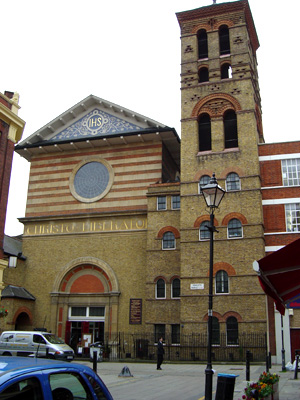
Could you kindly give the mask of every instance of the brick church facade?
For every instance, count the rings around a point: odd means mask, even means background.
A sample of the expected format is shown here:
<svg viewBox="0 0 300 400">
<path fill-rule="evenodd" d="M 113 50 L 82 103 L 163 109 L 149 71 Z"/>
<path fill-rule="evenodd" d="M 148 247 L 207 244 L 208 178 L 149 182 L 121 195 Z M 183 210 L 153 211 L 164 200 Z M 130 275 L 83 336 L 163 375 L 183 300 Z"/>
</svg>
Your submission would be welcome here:
<svg viewBox="0 0 300 400">
<path fill-rule="evenodd" d="M 87 97 L 34 133 L 16 147 L 16 151 L 31 163 L 26 212 L 24 219 L 23 253 L 27 258 L 21 271 L 6 269 L 5 280 L 26 288 L 34 297 L 22 304 L 22 312 L 29 316 L 23 328 L 45 327 L 74 345 L 83 338 L 113 341 L 120 332 L 141 337 L 145 334 L 153 336 L 152 343 L 162 334 L 179 354 L 178 346 L 189 336 L 206 335 L 209 273 L 209 239 L 206 228 L 210 218 L 200 189 L 215 172 L 219 185 L 226 189 L 226 194 L 215 217 L 214 252 L 214 280 L 213 337 L 215 348 L 224 340 L 224 345 L 239 351 L 239 338 L 249 333 L 266 334 L 273 304 L 268 302 L 252 267 L 253 261 L 261 258 L 275 246 L 281 246 L 293 240 L 294 235 L 268 235 L 272 233 L 284 231 L 286 216 L 282 207 L 276 208 L 282 217 L 280 227 L 268 207 L 269 186 L 280 185 L 280 169 L 270 178 L 263 157 L 274 149 L 264 144 L 256 54 L 259 44 L 248 1 L 215 4 L 177 14 L 181 35 L 181 139 L 174 129 L 93 95 Z M 6 328 L 13 328 L 17 323 L 19 305 L 15 303 L 11 318 L 6 323 Z M 269 346 L 276 354 L 275 321 L 269 336 Z M 13 300 L 6 298 L 7 304 L 13 304 Z M 231 349 L 232 358 L 237 357 Z"/>
</svg>

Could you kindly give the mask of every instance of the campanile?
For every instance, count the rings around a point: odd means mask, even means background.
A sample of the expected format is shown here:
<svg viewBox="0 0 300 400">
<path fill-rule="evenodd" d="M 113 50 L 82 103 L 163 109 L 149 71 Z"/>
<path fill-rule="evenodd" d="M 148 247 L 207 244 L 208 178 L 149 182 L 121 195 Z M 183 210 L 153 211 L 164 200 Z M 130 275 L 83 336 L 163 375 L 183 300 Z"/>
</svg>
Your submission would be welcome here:
<svg viewBox="0 0 300 400">
<path fill-rule="evenodd" d="M 261 118 L 261 103 L 258 79 L 256 53 L 259 43 L 248 1 L 243 0 L 210 5 L 176 14 L 181 30 L 181 220 L 181 277 L 182 281 L 181 318 L 186 333 L 197 330 L 206 332 L 209 258 L 209 232 L 206 227 L 209 217 L 199 186 L 207 184 L 214 172 L 220 185 L 227 191 L 214 219 L 218 232 L 214 234 L 214 315 L 215 344 L 219 343 L 222 333 L 226 334 L 227 344 L 236 344 L 237 332 L 262 331 L 266 330 L 265 297 L 258 284 L 257 276 L 252 269 L 252 263 L 255 258 L 264 256 L 263 223 L 261 204 L 258 151 L 258 144 L 264 142 Z"/>
</svg>

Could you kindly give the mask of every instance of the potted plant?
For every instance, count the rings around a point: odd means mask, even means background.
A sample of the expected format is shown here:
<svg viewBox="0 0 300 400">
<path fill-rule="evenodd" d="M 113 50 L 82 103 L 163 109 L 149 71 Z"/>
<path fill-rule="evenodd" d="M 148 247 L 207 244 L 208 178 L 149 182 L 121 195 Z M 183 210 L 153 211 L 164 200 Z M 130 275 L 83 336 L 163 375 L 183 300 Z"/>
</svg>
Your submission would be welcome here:
<svg viewBox="0 0 300 400">
<path fill-rule="evenodd" d="M 3 318 L 7 316 L 8 314 L 7 308 L 6 310 L 2 305 L 0 308 L 0 318 Z"/>
<path fill-rule="evenodd" d="M 278 391 L 279 380 L 280 376 L 278 374 L 274 373 L 273 374 L 269 372 L 263 372 L 260 376 L 258 381 L 271 385 L 273 390 L 273 393 L 271 397 L 272 400 L 278 400 L 279 398 L 279 389 Z"/>
<path fill-rule="evenodd" d="M 247 386 L 244 390 L 245 394 L 242 397 L 242 399 L 247 400 L 252 400 L 253 398 L 264 399 L 271 399 L 271 395 L 273 394 L 273 390 L 271 385 L 258 381 L 260 382 L 247 383 Z"/>
</svg>

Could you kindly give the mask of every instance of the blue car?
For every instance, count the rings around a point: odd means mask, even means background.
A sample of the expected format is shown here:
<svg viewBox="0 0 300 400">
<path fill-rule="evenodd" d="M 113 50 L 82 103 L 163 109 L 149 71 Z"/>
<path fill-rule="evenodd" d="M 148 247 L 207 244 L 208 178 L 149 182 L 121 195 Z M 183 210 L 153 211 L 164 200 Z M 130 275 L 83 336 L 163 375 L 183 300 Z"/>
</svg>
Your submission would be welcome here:
<svg viewBox="0 0 300 400">
<path fill-rule="evenodd" d="M 109 391 L 101 379 L 92 369 L 85 365 L 47 359 L 24 357 L 10 357 L 0 356 L 0 400 L 83 400 L 113 400 Z"/>
</svg>

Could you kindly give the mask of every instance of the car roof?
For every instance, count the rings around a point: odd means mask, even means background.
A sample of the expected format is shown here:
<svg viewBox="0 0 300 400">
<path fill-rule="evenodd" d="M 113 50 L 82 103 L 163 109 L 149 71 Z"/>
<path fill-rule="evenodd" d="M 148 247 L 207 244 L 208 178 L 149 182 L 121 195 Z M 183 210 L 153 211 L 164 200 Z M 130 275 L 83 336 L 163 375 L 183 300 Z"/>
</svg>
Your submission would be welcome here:
<svg viewBox="0 0 300 400">
<path fill-rule="evenodd" d="M 5 382 L 9 379 L 27 373 L 49 369 L 53 369 L 72 370 L 76 369 L 78 371 L 85 372 L 89 372 L 90 374 L 94 374 L 93 370 L 87 366 L 80 364 L 61 361 L 54 360 L 50 359 L 37 358 L 33 357 L 23 357 L 1 356 L 0 359 L 0 385 Z"/>
<path fill-rule="evenodd" d="M 1 334 L 1 335 L 6 334 L 41 334 L 54 335 L 53 333 L 45 331 L 3 331 Z"/>
</svg>

